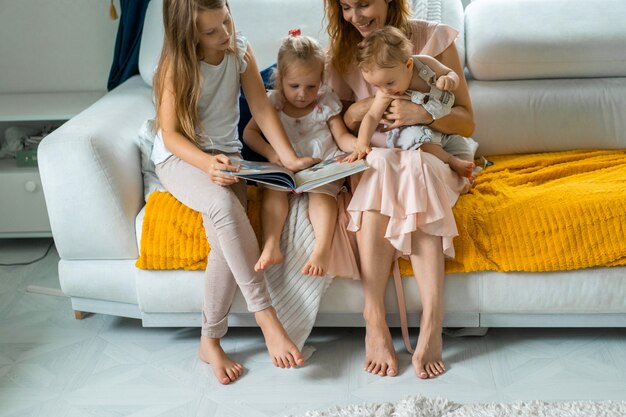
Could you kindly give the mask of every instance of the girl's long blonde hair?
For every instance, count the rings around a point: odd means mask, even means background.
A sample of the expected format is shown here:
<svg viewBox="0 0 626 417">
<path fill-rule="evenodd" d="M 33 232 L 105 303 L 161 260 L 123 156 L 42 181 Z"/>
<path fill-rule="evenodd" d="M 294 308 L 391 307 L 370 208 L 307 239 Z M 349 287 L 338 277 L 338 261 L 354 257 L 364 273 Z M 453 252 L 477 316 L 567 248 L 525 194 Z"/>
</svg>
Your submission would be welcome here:
<svg viewBox="0 0 626 417">
<path fill-rule="evenodd" d="M 344 20 L 340 0 L 324 0 L 325 14 L 327 22 L 327 32 L 329 36 L 329 48 L 330 62 L 338 72 L 345 73 L 354 62 L 357 45 L 363 38 L 356 28 L 350 23 Z M 409 19 L 411 15 L 411 10 L 407 0 L 383 0 L 387 1 L 388 9 L 385 25 L 393 26 L 399 29 L 409 37 Z"/>
<path fill-rule="evenodd" d="M 198 105 L 202 84 L 202 78 L 199 68 L 200 53 L 199 46 L 199 35 L 196 22 L 199 11 L 219 9 L 225 6 L 229 8 L 227 0 L 163 0 L 164 42 L 154 79 L 153 88 L 154 98 L 157 111 L 157 126 L 159 126 L 158 114 L 166 83 L 166 78 L 170 80 L 175 99 L 175 112 L 183 135 L 193 142 L 197 144 L 197 134 L 196 129 L 199 125 Z M 235 37 L 233 33 L 231 47 L 228 52 L 233 52 L 235 47 Z"/>
</svg>

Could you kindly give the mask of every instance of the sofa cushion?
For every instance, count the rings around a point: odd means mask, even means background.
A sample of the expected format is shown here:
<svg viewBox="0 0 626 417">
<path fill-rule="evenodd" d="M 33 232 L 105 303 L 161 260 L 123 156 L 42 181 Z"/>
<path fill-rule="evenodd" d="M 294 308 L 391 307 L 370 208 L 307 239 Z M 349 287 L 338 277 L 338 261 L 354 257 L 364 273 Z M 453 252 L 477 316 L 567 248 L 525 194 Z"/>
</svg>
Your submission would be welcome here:
<svg viewBox="0 0 626 417">
<path fill-rule="evenodd" d="M 468 5 L 465 16 L 466 64 L 473 78 L 480 80 L 499 80 L 553 78 L 626 77 L 626 27 L 623 20 L 626 15 L 626 3 L 622 0 L 609 0 L 597 3 L 586 0 L 475 0 Z"/>
</svg>

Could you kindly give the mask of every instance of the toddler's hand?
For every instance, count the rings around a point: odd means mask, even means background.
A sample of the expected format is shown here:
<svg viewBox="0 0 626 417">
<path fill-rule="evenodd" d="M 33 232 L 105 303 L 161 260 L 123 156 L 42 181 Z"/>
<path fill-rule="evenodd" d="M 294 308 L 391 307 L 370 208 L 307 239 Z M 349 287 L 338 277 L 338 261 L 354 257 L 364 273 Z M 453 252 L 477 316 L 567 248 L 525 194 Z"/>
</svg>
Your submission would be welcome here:
<svg viewBox="0 0 626 417">
<path fill-rule="evenodd" d="M 222 186 L 229 186 L 239 181 L 238 177 L 233 176 L 220 172 L 223 170 L 235 172 L 239 171 L 238 167 L 231 165 L 230 159 L 225 155 L 219 154 L 210 158 L 211 160 L 206 171 L 213 183 Z"/>
<path fill-rule="evenodd" d="M 295 172 L 305 169 L 321 161 L 319 158 L 305 157 L 301 157 L 288 161 L 283 161 L 283 166 L 292 171 Z"/>
</svg>

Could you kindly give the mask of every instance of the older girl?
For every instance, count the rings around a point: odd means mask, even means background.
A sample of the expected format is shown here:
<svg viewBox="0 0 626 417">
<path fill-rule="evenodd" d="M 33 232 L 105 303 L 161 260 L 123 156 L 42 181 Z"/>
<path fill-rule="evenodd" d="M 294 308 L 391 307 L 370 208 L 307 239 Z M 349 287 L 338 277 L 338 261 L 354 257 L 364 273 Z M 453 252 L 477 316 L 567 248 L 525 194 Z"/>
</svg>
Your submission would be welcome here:
<svg viewBox="0 0 626 417">
<path fill-rule="evenodd" d="M 238 169 L 231 164 L 231 158 L 238 157 L 242 147 L 236 131 L 239 118 L 238 98 L 241 85 L 253 114 L 276 150 L 283 164 L 294 171 L 313 164 L 313 158 L 298 158 L 290 144 L 273 108 L 268 102 L 251 47 L 241 34 L 236 34 L 228 5 L 225 0 L 163 0 L 165 39 L 154 84 L 158 131 L 152 155 L 157 174 L 166 189 L 185 205 L 200 212 L 211 249 L 204 280 L 204 293 L 199 357 L 212 365 L 213 371 L 220 383 L 227 384 L 239 378 L 243 372 L 243 366 L 229 358 L 221 348 L 220 340 L 227 331 L 227 317 L 238 285 L 263 332 L 270 355 L 275 365 L 281 367 L 295 367 L 305 362 L 301 353 L 288 337 L 273 308 L 263 275 L 253 270 L 259 254 L 256 238 L 245 212 L 246 198 L 245 184 L 219 171 Z"/>
</svg>

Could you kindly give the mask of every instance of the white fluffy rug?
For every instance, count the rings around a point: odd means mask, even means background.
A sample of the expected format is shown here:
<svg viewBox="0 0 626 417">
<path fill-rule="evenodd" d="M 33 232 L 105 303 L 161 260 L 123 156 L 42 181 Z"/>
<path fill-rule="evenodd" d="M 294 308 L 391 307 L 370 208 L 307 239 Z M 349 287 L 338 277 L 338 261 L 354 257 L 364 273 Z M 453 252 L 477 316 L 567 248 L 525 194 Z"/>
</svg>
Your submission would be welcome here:
<svg viewBox="0 0 626 417">
<path fill-rule="evenodd" d="M 519 417 L 626 417 L 626 401 L 613 401 L 597 402 L 585 401 L 563 402 L 553 402 L 533 401 L 529 402 L 472 404 L 460 404 L 440 398 L 429 398 L 421 396 L 410 396 L 394 404 L 390 403 L 351 406 L 344 408 L 337 407 L 323 411 L 315 411 L 309 412 L 299 417 L 506 417 L 510 416 Z"/>
</svg>

